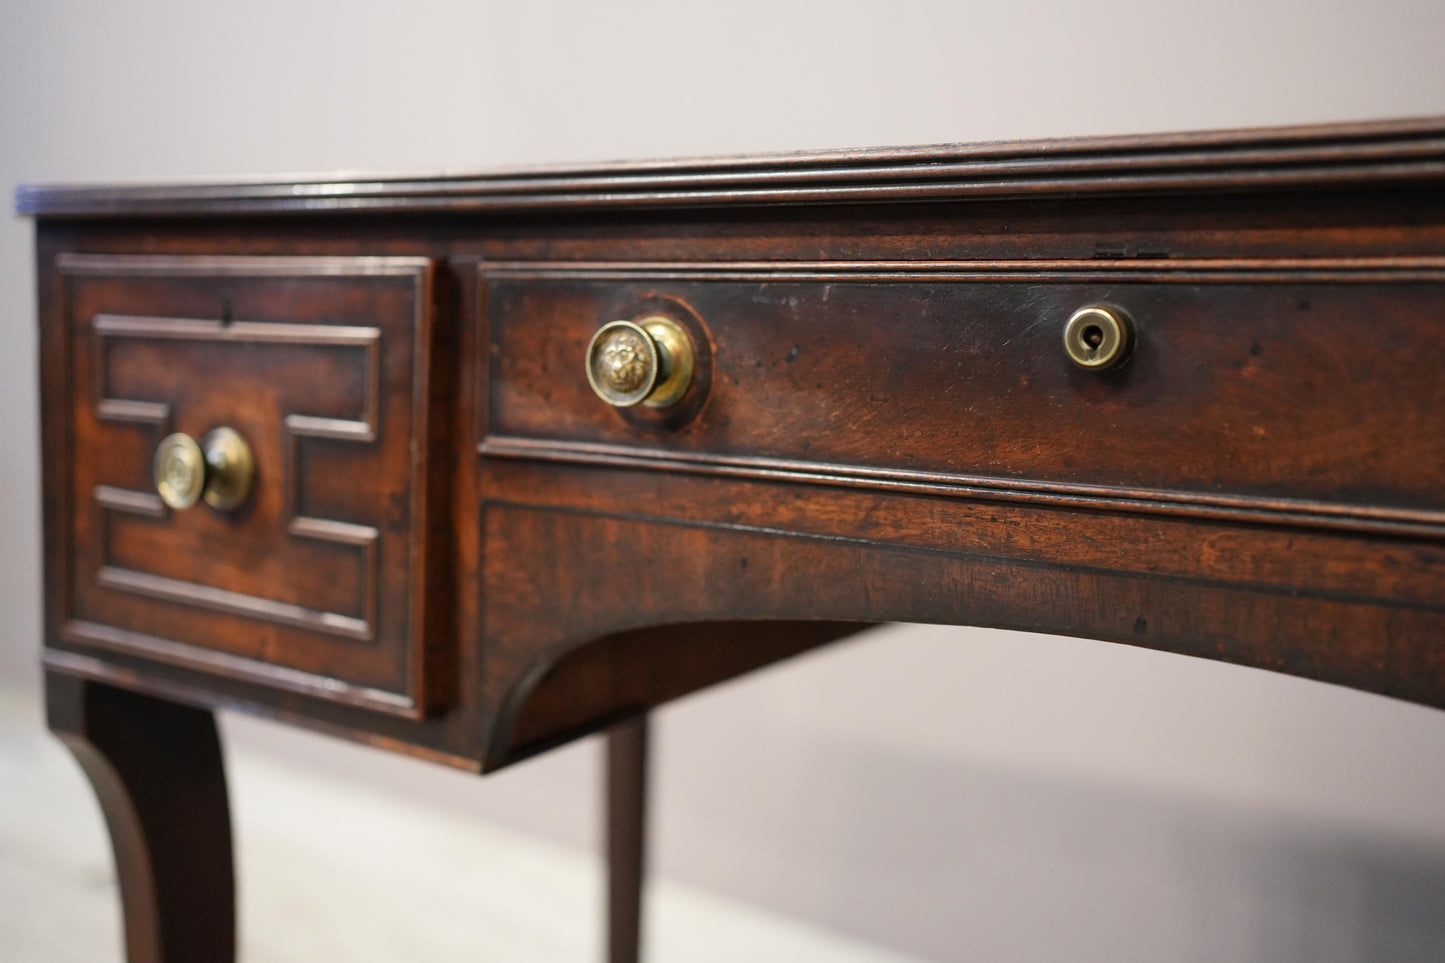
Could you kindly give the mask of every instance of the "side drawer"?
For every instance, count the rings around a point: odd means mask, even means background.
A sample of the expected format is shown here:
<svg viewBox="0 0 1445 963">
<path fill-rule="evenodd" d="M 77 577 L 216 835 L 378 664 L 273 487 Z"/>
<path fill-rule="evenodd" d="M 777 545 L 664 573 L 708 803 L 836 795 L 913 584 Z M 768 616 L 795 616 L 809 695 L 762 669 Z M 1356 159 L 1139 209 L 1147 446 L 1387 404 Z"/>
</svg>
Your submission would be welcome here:
<svg viewBox="0 0 1445 963">
<path fill-rule="evenodd" d="M 1005 497 L 1104 499 L 1153 510 L 1209 510 L 1401 526 L 1445 523 L 1445 320 L 1438 312 L 1445 275 L 1438 267 L 1323 261 L 1316 263 L 1010 264 L 780 265 L 498 265 L 485 273 L 491 374 L 484 452 L 598 462 L 661 463 L 691 471 L 962 490 Z M 582 366 L 589 340 L 602 323 L 656 313 L 677 315 L 702 333 L 710 366 L 685 417 L 670 420 L 640 408 L 612 409 L 591 392 Z M 1062 336 L 1070 316 L 1086 306 L 1104 306 L 1130 320 L 1133 347 L 1118 367 L 1096 372 L 1070 361 Z"/>
<path fill-rule="evenodd" d="M 440 685 L 432 664 L 442 640 L 428 638 L 427 592 L 428 546 L 432 262 L 410 257 L 192 257 L 61 255 L 57 262 L 61 317 L 49 337 L 63 338 L 70 382 L 45 385 L 47 405 L 64 404 L 63 443 L 48 439 L 47 452 L 64 451 L 65 498 L 49 497 L 61 535 L 48 543 L 64 555 L 64 591 L 56 623 L 63 641 L 107 649 L 415 718 L 436 707 Z M 200 440 L 218 428 L 231 429 L 249 448 L 253 470 L 248 494 L 231 508 L 172 506 L 158 494 L 158 479 L 185 468 L 157 466 L 157 446 L 176 432 Z"/>
</svg>

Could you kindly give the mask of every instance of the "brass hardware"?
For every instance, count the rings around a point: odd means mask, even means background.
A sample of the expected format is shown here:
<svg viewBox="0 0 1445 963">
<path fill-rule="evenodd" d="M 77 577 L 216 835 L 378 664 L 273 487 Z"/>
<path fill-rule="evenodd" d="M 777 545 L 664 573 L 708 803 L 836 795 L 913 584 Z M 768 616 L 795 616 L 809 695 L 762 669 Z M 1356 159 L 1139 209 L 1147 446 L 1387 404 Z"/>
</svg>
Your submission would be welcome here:
<svg viewBox="0 0 1445 963">
<path fill-rule="evenodd" d="M 201 447 L 205 455 L 207 472 L 204 499 L 209 506 L 220 510 L 233 510 L 244 502 L 250 491 L 254 474 L 254 460 L 250 447 L 240 434 L 228 427 L 219 427 L 208 433 L 201 441 Z"/>
<path fill-rule="evenodd" d="M 587 349 L 586 372 L 591 387 L 601 399 L 616 407 L 630 407 L 640 403 L 652 408 L 662 408 L 673 404 L 685 394 L 693 378 L 694 356 L 692 343 L 685 329 L 669 318 L 654 314 L 636 322 L 620 320 L 603 325 L 594 335 Z"/>
<path fill-rule="evenodd" d="M 1067 321 L 1063 337 L 1065 349 L 1070 359 L 1082 368 L 1098 371 L 1114 366 L 1122 360 L 1130 348 L 1131 332 L 1126 318 L 1112 309 L 1092 305 L 1077 311 Z"/>
<path fill-rule="evenodd" d="M 157 492 L 166 504 L 177 511 L 189 508 L 203 498 L 208 505 L 219 510 L 232 510 L 240 506 L 249 494 L 254 474 L 254 461 L 250 447 L 234 429 L 220 427 L 208 433 L 198 442 L 186 433 L 174 433 L 163 439 L 156 450 L 153 462 L 153 473 Z"/>
<path fill-rule="evenodd" d="M 205 482 L 205 457 L 195 439 L 185 433 L 174 433 L 163 439 L 156 450 L 153 462 L 153 472 L 157 492 L 166 504 L 177 511 L 195 505 L 203 493 Z"/>
</svg>

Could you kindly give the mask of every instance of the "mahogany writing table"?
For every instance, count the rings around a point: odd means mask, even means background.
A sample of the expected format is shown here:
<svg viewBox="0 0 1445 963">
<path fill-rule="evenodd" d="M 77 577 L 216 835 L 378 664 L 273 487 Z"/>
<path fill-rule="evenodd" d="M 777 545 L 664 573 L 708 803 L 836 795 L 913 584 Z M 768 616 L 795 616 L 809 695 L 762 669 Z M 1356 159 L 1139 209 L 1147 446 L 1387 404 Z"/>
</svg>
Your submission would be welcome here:
<svg viewBox="0 0 1445 963">
<path fill-rule="evenodd" d="M 647 710 L 664 701 L 884 621 L 975 624 L 1097 638 L 1280 671 L 1442 707 L 1445 686 L 1445 120 L 1261 131 L 715 159 L 456 175 L 259 180 L 220 184 L 21 187 L 17 206 L 37 219 L 45 504 L 45 658 L 50 724 L 78 756 L 102 800 L 116 853 L 131 961 L 219 961 L 235 955 L 230 826 L 213 708 L 234 707 L 482 773 L 611 726 L 612 959 L 636 956 Z"/>
</svg>

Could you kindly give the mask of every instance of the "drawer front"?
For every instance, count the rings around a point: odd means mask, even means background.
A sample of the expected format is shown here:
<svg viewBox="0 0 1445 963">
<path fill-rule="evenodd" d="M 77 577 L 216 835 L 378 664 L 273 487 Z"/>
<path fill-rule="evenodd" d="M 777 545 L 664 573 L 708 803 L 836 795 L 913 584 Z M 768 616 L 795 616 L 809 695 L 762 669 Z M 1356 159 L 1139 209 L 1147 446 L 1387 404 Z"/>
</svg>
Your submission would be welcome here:
<svg viewBox="0 0 1445 963">
<path fill-rule="evenodd" d="M 963 486 L 971 491 L 1128 500 L 1137 506 L 1209 506 L 1222 511 L 1294 513 L 1383 524 L 1441 523 L 1445 496 L 1445 332 L 1440 271 L 1355 262 L 1299 265 L 1180 263 L 1161 270 L 1113 265 L 860 266 L 808 267 L 505 265 L 486 271 L 491 380 L 484 452 L 599 461 L 667 459 L 686 470 L 831 476 L 850 483 Z M 612 409 L 590 391 L 582 365 L 589 339 L 604 322 L 670 309 L 703 323 L 712 359 L 706 400 L 680 424 L 635 409 Z M 1082 368 L 1064 351 L 1064 325 L 1077 310 L 1097 304 L 1128 318 L 1133 328 L 1132 349 L 1120 365 L 1104 372 Z"/>
<path fill-rule="evenodd" d="M 421 715 L 427 707 L 425 592 L 431 263 L 418 258 L 144 257 L 66 255 L 59 262 L 70 363 L 68 584 L 64 633 L 73 640 L 404 715 Z M 231 428 L 249 446 L 255 471 L 248 496 L 229 511 L 204 504 L 175 509 L 159 496 L 153 465 L 159 443 L 174 432 L 201 439 L 217 428 Z"/>
</svg>

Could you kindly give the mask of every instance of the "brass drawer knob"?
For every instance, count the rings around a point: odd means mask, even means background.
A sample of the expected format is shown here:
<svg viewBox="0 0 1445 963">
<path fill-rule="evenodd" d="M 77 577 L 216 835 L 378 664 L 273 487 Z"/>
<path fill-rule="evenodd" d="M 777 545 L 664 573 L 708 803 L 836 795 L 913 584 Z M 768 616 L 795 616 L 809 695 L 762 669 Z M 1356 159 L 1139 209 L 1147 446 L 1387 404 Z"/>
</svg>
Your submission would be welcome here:
<svg viewBox="0 0 1445 963">
<path fill-rule="evenodd" d="M 645 317 L 636 322 L 620 320 L 603 325 L 593 336 L 587 348 L 586 371 L 590 386 L 602 400 L 615 407 L 629 407 L 639 404 L 660 409 L 674 404 L 685 394 L 693 379 L 694 353 L 689 334 L 676 322 L 660 315 Z"/>
<path fill-rule="evenodd" d="M 254 460 L 248 443 L 233 429 L 221 427 L 206 434 L 199 442 L 185 433 L 174 433 L 163 439 L 157 447 L 153 462 L 153 472 L 157 493 L 171 509 L 184 510 L 203 498 L 208 505 L 219 510 L 233 510 L 243 503 L 250 491 L 254 474 Z"/>
<path fill-rule="evenodd" d="M 1068 320 L 1063 337 L 1065 349 L 1070 359 L 1082 368 L 1098 371 L 1112 367 L 1122 361 L 1130 348 L 1131 331 L 1126 317 L 1113 309 L 1097 306 L 1089 306 L 1076 311 Z"/>
</svg>

